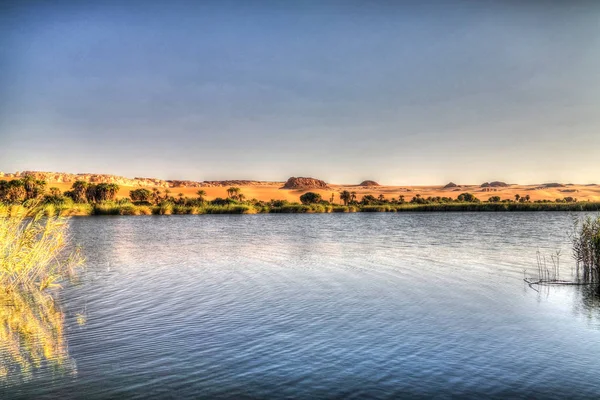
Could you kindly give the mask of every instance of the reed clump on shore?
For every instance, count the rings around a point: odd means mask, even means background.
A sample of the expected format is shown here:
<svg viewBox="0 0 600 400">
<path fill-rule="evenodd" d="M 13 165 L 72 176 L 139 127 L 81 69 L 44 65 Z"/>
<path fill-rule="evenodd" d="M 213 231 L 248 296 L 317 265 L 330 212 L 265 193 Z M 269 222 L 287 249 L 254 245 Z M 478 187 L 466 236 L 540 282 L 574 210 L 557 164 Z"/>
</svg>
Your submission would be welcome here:
<svg viewBox="0 0 600 400">
<path fill-rule="evenodd" d="M 588 217 L 582 220 L 575 220 L 574 227 L 571 237 L 573 256 L 576 262 L 576 275 L 581 281 L 586 282 L 600 283 L 600 215 L 594 218 Z"/>
<path fill-rule="evenodd" d="M 43 210 L 37 210 L 34 214 L 28 213 L 20 207 L 15 207 L 4 210 L 7 216 L 0 218 L 0 287 L 8 290 L 20 287 L 36 287 L 42 290 L 46 288 L 57 286 L 59 281 L 73 274 L 74 269 L 83 263 L 83 259 L 78 249 L 68 250 L 68 226 L 65 218 L 52 215 L 46 216 Z"/>
<path fill-rule="evenodd" d="M 538 251 L 537 256 L 538 276 L 534 278 L 525 277 L 524 281 L 530 285 L 533 289 L 533 285 L 594 285 L 599 289 L 600 281 L 600 215 L 595 217 L 575 218 L 572 231 L 570 232 L 572 255 L 576 263 L 576 267 L 571 279 L 561 279 L 560 264 L 560 250 L 550 256 L 549 260 Z"/>
</svg>

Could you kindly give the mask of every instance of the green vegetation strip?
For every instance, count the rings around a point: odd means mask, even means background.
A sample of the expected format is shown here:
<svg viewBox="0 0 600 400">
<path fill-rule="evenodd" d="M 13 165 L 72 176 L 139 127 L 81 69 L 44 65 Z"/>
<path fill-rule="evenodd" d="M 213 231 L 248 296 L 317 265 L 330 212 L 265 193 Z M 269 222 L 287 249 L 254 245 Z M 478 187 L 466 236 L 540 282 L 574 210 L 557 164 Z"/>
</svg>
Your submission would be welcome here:
<svg viewBox="0 0 600 400">
<path fill-rule="evenodd" d="M 600 202 L 579 202 L 576 198 L 566 197 L 560 199 L 531 201 L 529 194 L 523 197 L 517 194 L 511 199 L 502 199 L 498 196 L 493 196 L 487 201 L 483 202 L 471 193 L 461 193 L 456 198 L 444 197 L 430 197 L 424 198 L 417 194 L 410 200 L 406 200 L 404 195 L 388 199 L 381 193 L 377 198 L 372 195 L 365 195 L 359 200 L 356 192 L 342 191 L 337 194 L 338 205 L 335 192 L 326 201 L 319 193 L 307 192 L 299 197 L 300 203 L 281 200 L 260 201 L 256 199 L 247 199 L 238 187 L 227 188 L 227 198 L 206 199 L 206 192 L 200 188 L 193 198 L 185 197 L 182 192 L 172 197 L 170 189 L 166 188 L 162 191 L 156 187 L 151 190 L 143 188 L 131 190 L 129 198 L 116 199 L 119 188 L 117 184 L 98 183 L 98 184 L 79 181 L 73 183 L 71 190 L 63 193 L 58 189 L 51 187 L 47 192 L 46 182 L 27 176 L 21 179 L 9 181 L 0 180 L 0 216 L 14 214 L 19 209 L 23 212 L 40 212 L 47 216 L 125 215 L 245 214 L 268 213 L 320 213 L 343 212 L 420 212 L 501 211 L 600 211 Z"/>
<path fill-rule="evenodd" d="M 326 204 L 296 204 L 292 203 L 274 207 L 266 205 L 240 204 L 190 206 L 167 203 L 159 205 L 138 205 L 131 203 L 106 202 L 97 204 L 89 204 L 39 205 L 32 209 L 17 205 L 0 205 L 0 216 L 5 216 L 19 208 L 29 211 L 39 211 L 48 216 L 54 215 L 67 216 L 114 215 L 189 215 L 212 214 L 246 214 L 269 213 L 340 213 L 363 212 L 499 212 L 552 211 L 600 211 L 600 202 L 556 203 L 458 203 L 436 204 L 416 204 L 408 203 L 397 205 L 357 205 L 345 206 Z"/>
</svg>

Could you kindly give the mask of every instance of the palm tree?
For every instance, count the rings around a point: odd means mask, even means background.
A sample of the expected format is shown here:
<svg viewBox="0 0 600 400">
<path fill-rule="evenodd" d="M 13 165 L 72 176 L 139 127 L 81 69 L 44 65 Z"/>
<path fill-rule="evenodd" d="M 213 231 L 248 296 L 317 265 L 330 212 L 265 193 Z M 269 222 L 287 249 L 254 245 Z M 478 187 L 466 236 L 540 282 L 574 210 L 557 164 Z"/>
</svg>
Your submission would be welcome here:
<svg viewBox="0 0 600 400">
<path fill-rule="evenodd" d="M 243 202 L 245 199 L 245 195 L 240 193 L 241 194 L 239 194 L 236 196 L 238 201 Z"/>
<path fill-rule="evenodd" d="M 340 198 L 340 201 L 341 199 L 346 207 L 348 204 L 351 200 L 351 193 L 346 190 L 344 190 L 339 194 Z"/>
<path fill-rule="evenodd" d="M 237 198 L 239 193 L 240 193 L 240 188 L 236 187 L 231 187 L 227 189 L 227 193 L 229 198 L 235 199 Z"/>
<path fill-rule="evenodd" d="M 352 192 L 350 193 L 351 195 L 351 202 L 355 202 L 356 200 L 357 195 L 356 192 Z"/>
<path fill-rule="evenodd" d="M 528 193 L 525 197 L 526 202 L 529 202 L 531 197 L 530 196 Z"/>
<path fill-rule="evenodd" d="M 160 197 L 161 193 L 159 189 L 155 188 L 153 188 L 152 191 L 152 199 L 155 204 L 158 204 L 160 201 Z"/>
<path fill-rule="evenodd" d="M 88 185 L 88 182 L 87 182 L 79 180 L 73 183 L 71 190 L 73 194 L 74 200 L 76 203 L 80 203 L 85 202 L 86 198 L 86 193 Z"/>
<path fill-rule="evenodd" d="M 106 188 L 108 200 L 114 200 L 116 196 L 119 191 L 120 187 L 118 184 L 112 183 L 110 184 L 108 184 Z"/>
<path fill-rule="evenodd" d="M 165 192 L 164 200 L 168 200 L 169 198 L 169 194 L 171 193 L 170 189 L 166 188 L 168 189 L 165 189 L 164 194 Z"/>
<path fill-rule="evenodd" d="M 520 201 L 519 200 L 521 196 L 519 194 L 515 194 L 515 196 L 514 196 L 516 201 Z"/>
<path fill-rule="evenodd" d="M 382 202 L 385 200 L 385 196 L 382 194 L 381 193 L 378 197 L 378 200 Z"/>
<path fill-rule="evenodd" d="M 204 200 L 204 196 L 206 196 L 206 191 L 201 189 L 196 192 L 196 193 L 198 197 L 198 200 L 203 203 L 205 199 Z"/>
</svg>

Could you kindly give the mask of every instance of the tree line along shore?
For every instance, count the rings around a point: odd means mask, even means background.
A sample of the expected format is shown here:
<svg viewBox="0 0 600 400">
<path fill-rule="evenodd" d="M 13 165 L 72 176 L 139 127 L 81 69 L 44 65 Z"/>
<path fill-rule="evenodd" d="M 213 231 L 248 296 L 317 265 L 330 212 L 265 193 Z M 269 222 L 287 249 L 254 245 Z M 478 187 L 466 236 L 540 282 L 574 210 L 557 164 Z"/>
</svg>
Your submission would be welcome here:
<svg viewBox="0 0 600 400">
<path fill-rule="evenodd" d="M 120 189 L 119 185 L 112 183 L 91 183 L 83 181 L 75 181 L 69 190 L 63 192 L 55 187 L 48 187 L 46 181 L 27 176 L 20 179 L 0 180 L 0 215 L 9 215 L 21 209 L 42 211 L 48 215 L 78 216 L 95 215 L 160 215 L 183 214 L 245 214 L 268 213 L 312 213 L 353 212 L 460 211 L 600 211 L 600 202 L 580 201 L 572 197 L 553 200 L 531 200 L 529 195 L 522 196 L 516 193 L 513 198 L 504 198 L 493 196 L 483 202 L 470 192 L 459 193 L 455 198 L 435 196 L 423 197 L 419 194 L 387 198 L 382 194 L 376 197 L 368 194 L 359 197 L 356 192 L 345 190 L 334 192 L 327 198 L 318 193 L 308 191 L 299 196 L 298 201 L 248 199 L 239 187 L 229 187 L 226 192 L 228 196 L 208 200 L 204 189 L 198 189 L 193 197 L 186 196 L 181 193 L 174 194 L 169 188 L 162 189 L 156 188 L 151 189 L 141 188 L 131 190 L 128 197 L 117 198 Z"/>
</svg>

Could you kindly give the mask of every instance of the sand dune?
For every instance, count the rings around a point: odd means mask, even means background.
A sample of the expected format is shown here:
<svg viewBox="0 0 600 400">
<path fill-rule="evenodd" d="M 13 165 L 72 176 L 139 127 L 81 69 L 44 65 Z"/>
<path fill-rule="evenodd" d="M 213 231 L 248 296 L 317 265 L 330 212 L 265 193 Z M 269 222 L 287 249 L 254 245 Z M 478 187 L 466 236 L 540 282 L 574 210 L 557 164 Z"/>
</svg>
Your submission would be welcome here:
<svg viewBox="0 0 600 400">
<path fill-rule="evenodd" d="M 334 194 L 335 201 L 339 203 L 339 192 L 346 190 L 356 193 L 358 199 L 367 194 L 377 197 L 382 194 L 388 199 L 403 196 L 408 201 L 417 194 L 423 197 L 435 196 L 456 198 L 460 193 L 467 192 L 474 193 L 478 199 L 485 200 L 492 196 L 499 196 L 503 199 L 514 199 L 516 194 L 523 196 L 529 195 L 532 201 L 539 200 L 555 200 L 570 196 L 581 200 L 600 201 L 600 185 L 566 185 L 562 187 L 543 187 L 543 185 L 511 185 L 505 188 L 494 188 L 489 191 L 479 185 L 462 185 L 458 187 L 445 189 L 443 185 L 435 186 L 376 186 L 366 187 L 355 185 L 339 185 L 329 184 L 330 190 L 317 189 L 305 190 L 291 190 L 281 189 L 283 182 L 275 182 L 270 184 L 239 186 L 246 198 L 267 201 L 272 199 L 293 201 L 297 202 L 302 194 L 308 191 L 320 193 L 327 200 Z M 227 187 L 178 187 L 169 189 L 174 197 L 181 193 L 188 197 L 196 197 L 195 193 L 200 189 L 206 190 L 208 200 L 218 197 L 227 197 Z M 48 187 L 57 187 L 63 191 L 70 190 L 71 183 L 56 183 L 48 182 Z M 129 191 L 140 187 L 122 186 L 119 192 L 120 197 L 129 197 Z M 161 192 L 164 192 L 164 188 L 160 187 Z"/>
</svg>

